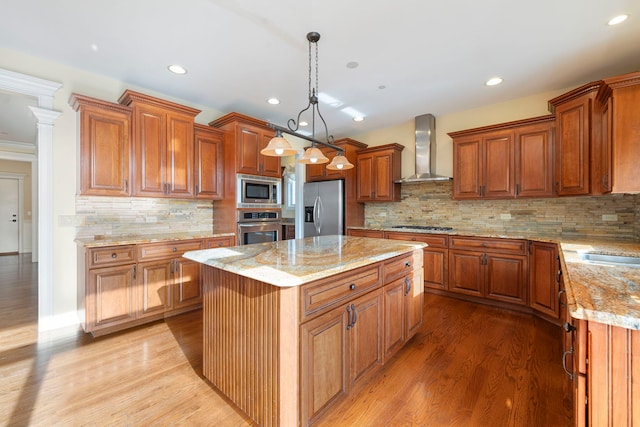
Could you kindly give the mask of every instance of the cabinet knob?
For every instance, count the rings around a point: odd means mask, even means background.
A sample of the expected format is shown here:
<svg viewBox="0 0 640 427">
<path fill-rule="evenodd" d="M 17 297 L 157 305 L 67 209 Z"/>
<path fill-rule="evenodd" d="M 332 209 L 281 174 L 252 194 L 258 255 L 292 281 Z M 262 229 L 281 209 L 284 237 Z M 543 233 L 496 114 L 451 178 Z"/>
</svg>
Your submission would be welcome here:
<svg viewBox="0 0 640 427">
<path fill-rule="evenodd" d="M 353 284 L 350 284 L 349 288 L 350 290 L 354 290 L 356 289 L 356 285 L 352 283 Z"/>
<path fill-rule="evenodd" d="M 563 328 L 567 333 L 572 332 L 576 330 L 576 327 L 571 324 L 572 323 L 566 322 L 563 324 Z"/>
<path fill-rule="evenodd" d="M 411 263 L 410 262 L 406 262 L 405 265 L 405 267 L 411 267 Z"/>
<path fill-rule="evenodd" d="M 117 253 L 112 253 L 111 256 L 113 259 L 117 258 Z"/>
<path fill-rule="evenodd" d="M 177 248 L 175 246 L 172 250 L 173 252 L 177 252 Z"/>
</svg>

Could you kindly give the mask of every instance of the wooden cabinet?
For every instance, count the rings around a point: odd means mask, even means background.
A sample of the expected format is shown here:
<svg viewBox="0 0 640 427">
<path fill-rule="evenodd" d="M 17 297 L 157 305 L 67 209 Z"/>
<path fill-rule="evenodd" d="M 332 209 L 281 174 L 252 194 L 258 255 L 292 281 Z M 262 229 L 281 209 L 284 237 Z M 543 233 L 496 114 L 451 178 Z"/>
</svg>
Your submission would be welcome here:
<svg viewBox="0 0 640 427">
<path fill-rule="evenodd" d="M 601 116 L 601 143 L 599 169 L 599 183 L 603 192 L 624 193 L 633 193 L 640 192 L 640 169 L 638 165 L 640 154 L 640 72 L 635 72 L 604 80 L 598 96 Z"/>
<path fill-rule="evenodd" d="M 131 108 L 76 94 L 72 94 L 70 103 L 73 109 L 79 113 L 79 120 L 80 172 L 78 193 L 84 195 L 113 196 L 129 196 L 131 192 L 130 178 L 131 174 Z"/>
<path fill-rule="evenodd" d="M 194 193 L 196 198 L 200 198 L 218 200 L 223 198 L 224 194 L 224 168 L 223 145 L 223 134 L 220 130 L 207 126 L 195 124 L 194 129 L 195 142 L 194 147 L 195 152 L 194 175 L 195 188 Z"/>
<path fill-rule="evenodd" d="M 469 237 L 451 236 L 449 242 L 449 287 L 450 291 L 512 304 L 523 305 L 527 303 L 526 287 L 527 283 L 527 270 L 526 241 L 507 239 L 489 239 Z"/>
<path fill-rule="evenodd" d="M 560 318 L 560 305 L 559 296 L 561 288 L 561 274 L 557 244 L 553 243 L 536 242 L 530 241 L 529 246 L 529 306 L 556 321 Z"/>
<path fill-rule="evenodd" d="M 556 121 L 555 166 L 556 193 L 560 196 L 571 196 L 592 194 L 591 177 L 592 149 L 599 144 L 600 138 L 594 139 L 594 135 L 599 135 L 599 116 L 594 113 L 594 99 L 602 82 L 598 81 L 582 86 L 572 91 L 550 100 L 549 104 L 551 111 L 555 113 Z M 597 186 L 592 191 L 598 194 Z M 598 162 L 594 157 L 593 161 Z"/>
<path fill-rule="evenodd" d="M 232 172 L 227 174 L 226 179 L 235 179 L 235 173 L 268 176 L 281 178 L 281 163 L 279 157 L 265 156 L 259 153 L 275 135 L 275 131 L 267 126 L 266 122 L 234 112 L 226 115 L 209 123 L 209 125 L 223 130 L 225 134 L 225 158 L 233 161 L 235 168 L 225 163 L 227 170 Z"/>
<path fill-rule="evenodd" d="M 295 239 L 295 224 L 283 224 L 282 227 L 282 240 L 288 240 Z"/>
<path fill-rule="evenodd" d="M 133 107 L 133 123 L 135 168 L 133 194 L 137 196 L 190 198 L 194 197 L 194 118 L 200 110 L 173 103 L 128 90 L 119 98 L 119 103 Z"/>
<path fill-rule="evenodd" d="M 443 235 L 420 233 L 396 232 L 384 232 L 385 238 L 399 240 L 419 241 L 429 245 L 423 249 L 423 269 L 424 287 L 446 291 L 448 288 L 448 236 Z M 352 230 L 365 232 L 375 230 Z"/>
<path fill-rule="evenodd" d="M 351 228 L 347 230 L 347 235 L 357 237 L 381 238 L 385 238 L 385 233 L 383 230 L 361 229 L 357 229 Z"/>
<path fill-rule="evenodd" d="M 400 179 L 401 171 L 401 152 L 405 147 L 396 143 L 373 147 L 358 151 L 356 167 L 357 173 L 357 201 L 362 202 L 389 202 L 400 201 L 401 187 L 396 181 Z"/>
<path fill-rule="evenodd" d="M 453 155 L 454 175 L 453 198 L 458 199 L 533 197 L 553 196 L 552 175 L 554 116 L 545 116 L 535 118 L 449 133 L 453 140 Z"/>
<path fill-rule="evenodd" d="M 204 242 L 204 248 L 209 249 L 219 247 L 227 247 L 236 245 L 236 241 L 235 236 L 224 236 L 220 237 L 206 238 Z"/>
</svg>

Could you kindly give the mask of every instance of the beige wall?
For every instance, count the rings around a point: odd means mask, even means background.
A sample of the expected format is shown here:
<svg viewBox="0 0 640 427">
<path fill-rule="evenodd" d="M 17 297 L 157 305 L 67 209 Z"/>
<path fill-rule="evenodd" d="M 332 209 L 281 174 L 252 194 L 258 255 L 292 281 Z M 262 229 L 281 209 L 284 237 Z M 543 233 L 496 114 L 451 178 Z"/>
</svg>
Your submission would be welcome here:
<svg viewBox="0 0 640 427">
<path fill-rule="evenodd" d="M 23 182 L 23 194 L 20 196 L 22 200 L 24 209 L 22 220 L 32 220 L 32 197 L 31 199 L 32 191 L 32 182 L 31 163 L 27 162 L 8 160 L 0 159 L 0 173 L 7 173 L 24 175 Z"/>
<path fill-rule="evenodd" d="M 453 172 L 453 161 L 452 140 L 446 133 L 494 124 L 546 115 L 550 114 L 547 108 L 547 101 L 573 88 L 568 88 L 559 91 L 549 92 L 496 104 L 436 117 L 436 144 L 437 148 L 436 161 L 436 174 L 452 177 Z M 372 146 L 376 146 L 391 143 L 398 143 L 405 146 L 402 155 L 402 178 L 411 175 L 415 172 L 415 155 L 414 118 L 412 117 L 405 122 L 393 127 L 353 136 L 352 138 Z M 426 114 L 430 112 L 426 111 L 419 114 Z"/>
</svg>

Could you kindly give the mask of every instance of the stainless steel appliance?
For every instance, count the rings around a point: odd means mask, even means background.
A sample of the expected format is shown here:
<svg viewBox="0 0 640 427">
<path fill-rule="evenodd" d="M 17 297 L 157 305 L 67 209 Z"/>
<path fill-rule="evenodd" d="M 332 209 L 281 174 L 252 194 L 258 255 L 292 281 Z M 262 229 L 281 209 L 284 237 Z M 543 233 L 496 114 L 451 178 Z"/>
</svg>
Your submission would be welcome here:
<svg viewBox="0 0 640 427">
<path fill-rule="evenodd" d="M 281 178 L 276 178 L 241 174 L 237 174 L 237 203 L 239 207 L 258 204 L 266 206 L 277 207 L 281 204 Z"/>
<path fill-rule="evenodd" d="M 334 180 L 330 181 L 305 183 L 303 188 L 304 208 L 304 237 L 310 237 L 324 235 L 344 234 L 344 182 L 341 180 Z"/>
<path fill-rule="evenodd" d="M 238 210 L 237 235 L 238 244 L 243 245 L 256 243 L 271 242 L 277 241 L 281 239 L 280 235 L 282 230 L 280 210 L 264 210 L 254 211 Z"/>
</svg>

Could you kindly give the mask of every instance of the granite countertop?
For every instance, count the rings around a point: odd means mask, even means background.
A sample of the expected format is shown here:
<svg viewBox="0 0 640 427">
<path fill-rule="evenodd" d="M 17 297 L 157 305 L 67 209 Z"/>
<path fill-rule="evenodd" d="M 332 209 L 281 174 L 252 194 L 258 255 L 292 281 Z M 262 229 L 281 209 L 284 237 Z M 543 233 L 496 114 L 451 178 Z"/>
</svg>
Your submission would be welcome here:
<svg viewBox="0 0 640 427">
<path fill-rule="evenodd" d="M 565 284 L 568 308 L 572 317 L 631 329 L 640 330 L 640 268 L 615 265 L 596 265 L 583 260 L 579 254 L 585 252 L 601 254 L 640 257 L 640 241 L 631 239 L 627 240 L 610 238 L 605 236 L 587 236 L 571 234 L 539 234 L 532 231 L 524 231 L 501 233 L 491 231 L 456 229 L 448 231 L 429 231 L 417 229 L 401 229 L 390 227 L 349 227 L 356 229 L 370 229 L 386 231 L 502 238 L 523 239 L 554 243 L 558 244 Z"/>
<path fill-rule="evenodd" d="M 145 235 L 115 236 L 95 236 L 91 238 L 78 238 L 74 240 L 78 245 L 90 248 L 120 245 L 152 243 L 168 241 L 197 239 L 235 236 L 235 233 L 203 233 L 199 234 L 185 233 L 161 233 L 163 234 Z"/>
<path fill-rule="evenodd" d="M 288 287 L 297 286 L 343 272 L 395 257 L 428 246 L 423 243 L 382 239 L 372 239 L 337 235 L 333 235 L 222 248 L 218 248 L 187 252 L 184 257 L 204 264 L 280 287 Z"/>
</svg>

